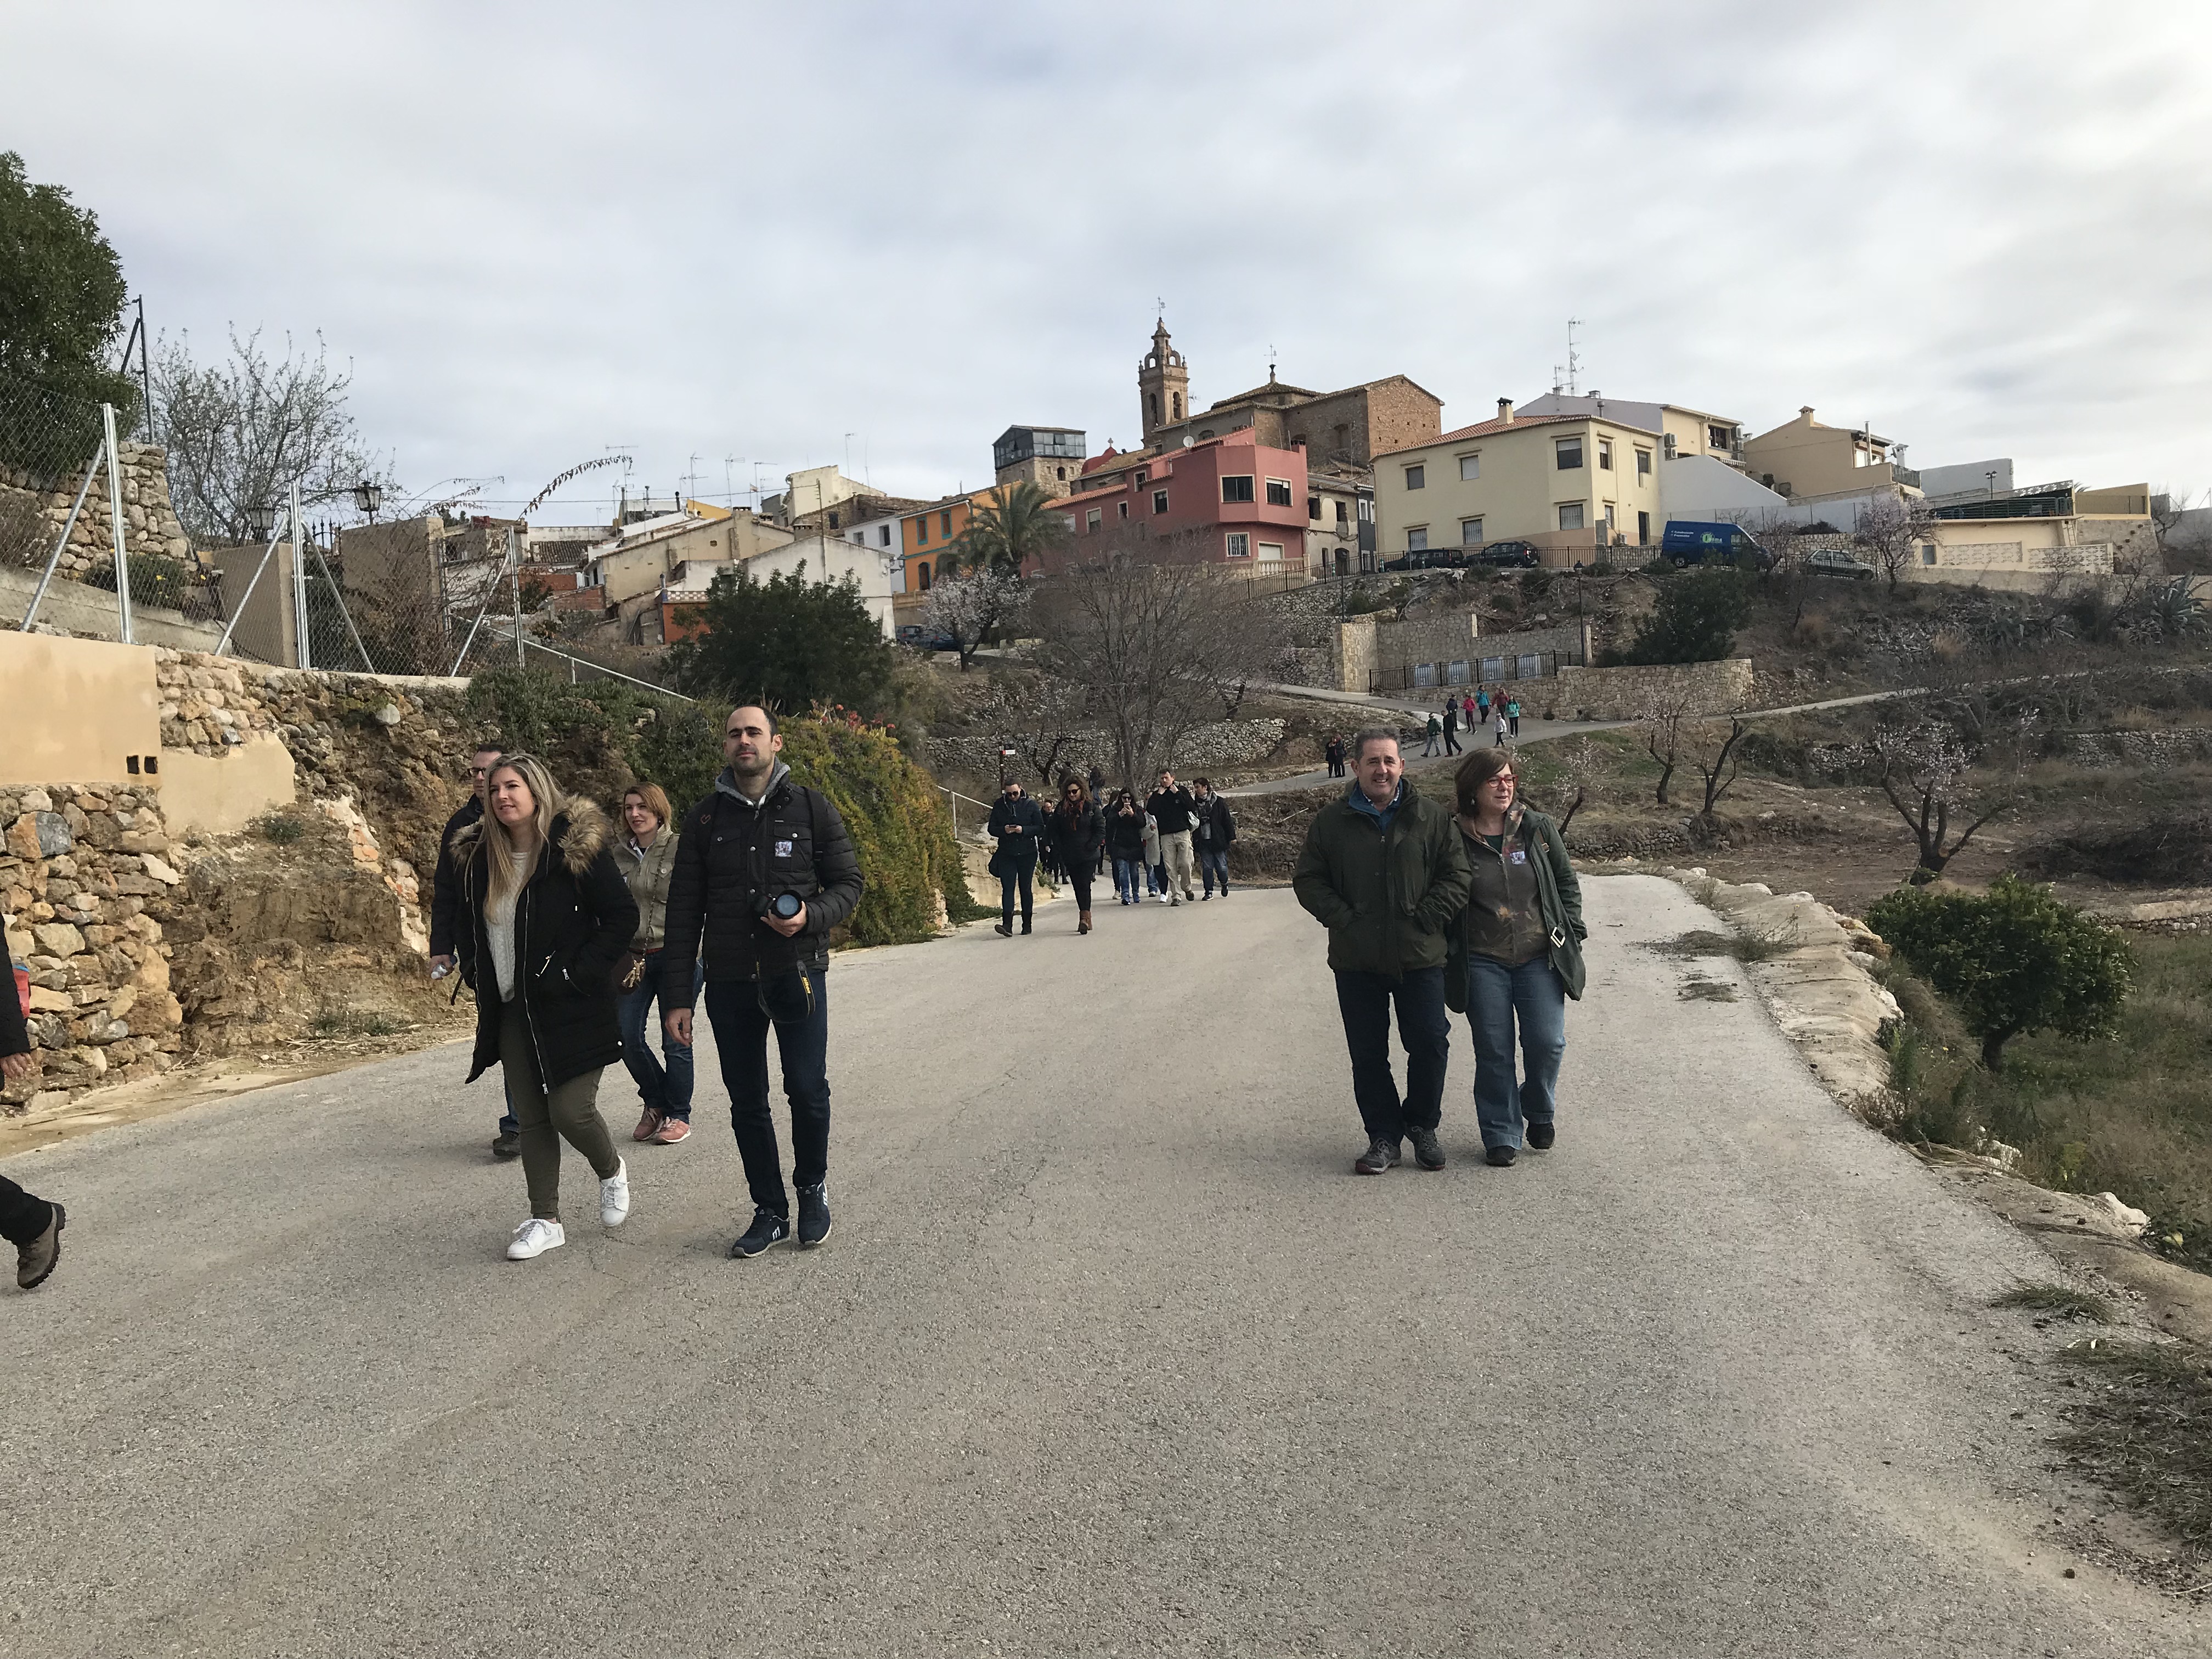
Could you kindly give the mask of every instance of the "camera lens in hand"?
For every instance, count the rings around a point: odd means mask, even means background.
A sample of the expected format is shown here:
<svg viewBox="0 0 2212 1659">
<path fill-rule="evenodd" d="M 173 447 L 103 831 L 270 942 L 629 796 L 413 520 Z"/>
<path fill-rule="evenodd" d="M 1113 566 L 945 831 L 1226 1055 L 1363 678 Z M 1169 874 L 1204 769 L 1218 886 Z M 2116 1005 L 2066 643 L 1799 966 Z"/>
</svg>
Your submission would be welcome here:
<svg viewBox="0 0 2212 1659">
<path fill-rule="evenodd" d="M 790 920 L 800 915 L 804 908 L 804 901 L 797 895 L 787 892 L 776 895 L 770 902 L 771 914 L 781 920 Z"/>
</svg>

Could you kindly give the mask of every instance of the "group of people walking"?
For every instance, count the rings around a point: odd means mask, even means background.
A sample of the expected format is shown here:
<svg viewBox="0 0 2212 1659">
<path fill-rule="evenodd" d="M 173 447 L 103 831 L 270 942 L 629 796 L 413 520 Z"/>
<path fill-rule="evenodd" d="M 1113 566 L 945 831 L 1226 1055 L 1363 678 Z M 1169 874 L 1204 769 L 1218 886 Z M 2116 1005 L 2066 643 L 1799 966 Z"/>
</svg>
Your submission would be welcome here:
<svg viewBox="0 0 2212 1659">
<path fill-rule="evenodd" d="M 1167 770 L 1140 804 L 1131 789 L 1119 789 L 1101 805 L 1103 775 L 1094 768 L 1090 781 L 1071 775 L 1062 780 L 1060 798 L 1048 811 L 1028 796 L 1019 780 L 1007 779 L 988 820 L 988 830 L 997 841 L 990 867 L 1001 882 L 1001 919 L 994 930 L 1005 938 L 1015 936 L 1018 905 L 1020 935 L 1033 932 L 1034 874 L 1043 860 L 1071 886 L 1077 901 L 1079 936 L 1093 931 L 1091 885 L 1111 860 L 1117 902 L 1125 906 L 1142 902 L 1138 890 L 1170 907 L 1205 900 L 1229 895 L 1228 854 L 1237 835 L 1234 815 L 1227 802 L 1202 775 L 1187 789 Z M 1204 890 L 1193 890 L 1194 872 Z"/>
<path fill-rule="evenodd" d="M 830 1102 L 826 1069 L 828 932 L 848 916 L 863 891 L 859 862 L 835 805 L 789 776 L 774 714 L 745 705 L 726 720 L 723 769 L 712 792 L 676 825 L 665 792 L 648 782 L 625 792 L 619 826 L 591 801 L 566 794 L 538 757 L 486 746 L 474 756 L 475 799 L 448 823 L 433 904 L 433 975 L 457 969 L 477 994 L 477 1029 L 469 1080 L 498 1066 L 507 1107 L 492 1150 L 522 1161 L 530 1212 L 506 1249 L 510 1260 L 530 1260 L 566 1243 L 559 1188 L 562 1142 L 580 1153 L 598 1179 L 601 1224 L 618 1227 L 632 1210 L 631 1174 L 596 1103 L 601 1074 L 619 1059 L 639 1086 L 644 1109 L 632 1141 L 675 1146 L 690 1135 L 694 1010 L 702 1000 L 714 1028 L 754 1215 L 729 1252 L 747 1258 L 787 1240 L 815 1246 L 832 1231 L 826 1183 Z M 774 1031 L 793 1115 L 794 1222 L 769 1104 L 767 1039 Z M 648 1018 L 659 1004 L 662 1053 L 653 1053 Z"/>
<path fill-rule="evenodd" d="M 1493 748 L 1504 747 L 1509 739 L 1520 737 L 1521 705 L 1517 696 L 1501 689 L 1494 694 L 1480 686 L 1466 692 L 1446 694 L 1438 710 L 1425 716 L 1425 756 L 1435 756 L 1441 750 L 1447 756 L 1463 751 L 1458 735 L 1463 728 L 1471 738 L 1488 724 L 1493 733 Z"/>
<path fill-rule="evenodd" d="M 1450 1047 L 1449 1012 L 1468 1014 L 1475 1055 L 1474 1105 L 1487 1163 L 1510 1167 L 1524 1147 L 1543 1152 L 1555 1145 L 1557 1080 L 1565 1048 L 1565 1002 L 1584 989 L 1580 888 L 1555 823 L 1520 801 L 1512 751 L 1499 746 L 1470 754 L 1456 769 L 1451 807 L 1421 795 L 1406 776 L 1397 734 L 1379 729 L 1358 732 L 1350 748 L 1355 781 L 1342 798 L 1323 807 L 1310 827 L 1291 882 L 1298 902 L 1328 929 L 1328 954 L 1352 1066 L 1354 1097 L 1369 1142 L 1353 1164 L 1356 1173 L 1378 1176 L 1400 1163 L 1408 1143 L 1421 1169 L 1443 1170 L 1447 1159 L 1437 1133 Z M 1393 1008 L 1408 1060 L 1402 1095 L 1391 1069 L 1389 1041 Z"/>
</svg>

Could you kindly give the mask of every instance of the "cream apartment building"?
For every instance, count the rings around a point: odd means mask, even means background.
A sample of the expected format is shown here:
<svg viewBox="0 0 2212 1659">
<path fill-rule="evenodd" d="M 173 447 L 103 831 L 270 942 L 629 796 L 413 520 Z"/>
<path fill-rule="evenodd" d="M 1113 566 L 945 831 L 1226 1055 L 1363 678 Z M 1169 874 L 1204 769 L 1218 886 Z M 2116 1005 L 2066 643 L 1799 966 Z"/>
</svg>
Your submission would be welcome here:
<svg viewBox="0 0 2212 1659">
<path fill-rule="evenodd" d="M 1664 452 L 1663 434 L 1586 412 L 1522 416 L 1507 399 L 1499 399 L 1497 417 L 1420 444 L 1376 455 L 1374 486 L 1381 556 L 1387 562 L 1408 553 L 1516 539 L 1534 543 L 1545 564 L 1562 568 L 1595 560 L 1602 546 L 1656 544 L 1663 531 L 1658 471 Z"/>
</svg>

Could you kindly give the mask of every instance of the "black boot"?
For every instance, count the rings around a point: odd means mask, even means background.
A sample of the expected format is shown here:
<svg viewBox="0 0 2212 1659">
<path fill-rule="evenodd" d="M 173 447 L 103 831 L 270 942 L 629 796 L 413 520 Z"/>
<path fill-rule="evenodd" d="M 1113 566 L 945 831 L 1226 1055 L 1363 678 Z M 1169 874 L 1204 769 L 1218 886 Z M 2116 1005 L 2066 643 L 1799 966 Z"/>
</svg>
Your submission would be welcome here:
<svg viewBox="0 0 2212 1659">
<path fill-rule="evenodd" d="M 1020 932 L 1024 936 L 1030 935 L 1032 931 L 1032 913 L 1024 912 L 1022 918 Z"/>
</svg>

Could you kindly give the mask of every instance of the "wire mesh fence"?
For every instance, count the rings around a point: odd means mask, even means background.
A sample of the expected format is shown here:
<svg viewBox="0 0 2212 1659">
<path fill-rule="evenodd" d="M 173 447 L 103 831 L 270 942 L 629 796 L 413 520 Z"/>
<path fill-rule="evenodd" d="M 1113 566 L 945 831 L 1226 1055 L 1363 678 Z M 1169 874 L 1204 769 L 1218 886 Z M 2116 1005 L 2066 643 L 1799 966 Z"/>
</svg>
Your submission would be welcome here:
<svg viewBox="0 0 2212 1659">
<path fill-rule="evenodd" d="M 94 506 L 96 516 L 104 516 L 104 503 L 93 502 L 94 464 L 102 447 L 103 422 L 100 406 L 21 379 L 0 378 L 0 566 L 41 570 L 61 544 L 64 531 L 89 562 L 94 541 L 92 523 L 71 524 L 73 504 L 77 520 L 83 520 L 83 506 Z"/>
<path fill-rule="evenodd" d="M 565 641 L 545 584 L 532 572 L 524 525 L 437 509 L 417 517 L 345 524 L 312 516 L 328 505 L 293 497 L 247 515 L 258 539 L 246 544 L 187 535 L 171 505 L 163 451 L 154 445 L 120 441 L 108 456 L 109 410 L 17 377 L 0 377 L 0 627 L 37 623 L 71 632 L 224 652 L 274 665 L 395 675 L 449 676 L 522 662 L 578 680 L 610 677 L 664 691 L 637 668 L 598 662 Z M 126 554 L 119 582 L 113 553 L 119 536 Z"/>
</svg>

